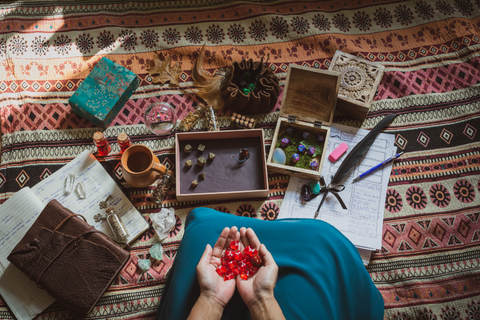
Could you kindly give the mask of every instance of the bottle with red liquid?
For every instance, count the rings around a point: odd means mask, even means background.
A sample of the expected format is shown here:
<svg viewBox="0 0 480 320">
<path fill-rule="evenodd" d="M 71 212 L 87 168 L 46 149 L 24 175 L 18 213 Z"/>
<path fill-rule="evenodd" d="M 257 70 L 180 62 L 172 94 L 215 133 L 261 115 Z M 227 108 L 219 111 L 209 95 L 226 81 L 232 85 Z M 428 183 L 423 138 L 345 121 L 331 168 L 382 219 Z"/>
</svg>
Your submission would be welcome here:
<svg viewBox="0 0 480 320">
<path fill-rule="evenodd" d="M 120 148 L 122 155 L 126 149 L 127 149 L 132 145 L 131 140 L 127 134 L 125 133 L 120 133 L 117 138 L 117 141 Z"/>
<path fill-rule="evenodd" d="M 108 141 L 102 132 L 96 132 L 93 137 L 93 140 L 98 150 L 98 154 L 101 156 L 105 156 L 109 154 L 111 150 L 111 147 Z"/>
</svg>

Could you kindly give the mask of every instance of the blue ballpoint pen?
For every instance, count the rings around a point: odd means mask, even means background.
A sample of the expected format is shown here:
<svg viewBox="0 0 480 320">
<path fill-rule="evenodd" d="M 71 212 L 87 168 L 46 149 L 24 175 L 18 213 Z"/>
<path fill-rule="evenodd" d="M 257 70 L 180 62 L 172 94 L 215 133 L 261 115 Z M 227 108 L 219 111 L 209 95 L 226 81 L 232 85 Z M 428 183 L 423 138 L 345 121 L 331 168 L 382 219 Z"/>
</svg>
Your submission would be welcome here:
<svg viewBox="0 0 480 320">
<path fill-rule="evenodd" d="M 354 183 L 366 176 L 370 174 L 383 167 L 389 163 L 393 161 L 403 154 L 405 152 L 401 152 L 386 160 L 361 174 L 353 180 L 353 184 Z"/>
</svg>

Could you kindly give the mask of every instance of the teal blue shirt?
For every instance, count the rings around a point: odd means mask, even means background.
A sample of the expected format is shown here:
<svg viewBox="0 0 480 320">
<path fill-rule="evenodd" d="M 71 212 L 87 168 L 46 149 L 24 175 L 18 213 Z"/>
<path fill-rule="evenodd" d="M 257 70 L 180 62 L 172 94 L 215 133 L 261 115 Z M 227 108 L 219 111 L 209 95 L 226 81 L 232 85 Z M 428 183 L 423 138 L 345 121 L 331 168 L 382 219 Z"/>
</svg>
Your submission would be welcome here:
<svg viewBox="0 0 480 320">
<path fill-rule="evenodd" d="M 189 213 L 186 223 L 185 232 L 163 292 L 158 312 L 157 319 L 186 319 L 200 294 L 200 290 L 196 276 L 196 266 L 208 243 L 213 247 L 221 232 L 226 227 L 251 227 L 272 255 L 279 268 L 278 278 L 274 294 L 287 320 L 296 319 L 308 320 L 312 319 L 345 320 L 351 319 L 366 320 L 383 319 L 384 309 L 383 298 L 372 281 L 354 245 L 335 228 L 326 222 L 310 219 L 286 219 L 271 221 L 265 221 L 252 218 L 240 217 L 206 208 L 196 208 Z M 237 290 L 224 311 L 223 319 L 251 319 L 247 309 Z"/>
</svg>

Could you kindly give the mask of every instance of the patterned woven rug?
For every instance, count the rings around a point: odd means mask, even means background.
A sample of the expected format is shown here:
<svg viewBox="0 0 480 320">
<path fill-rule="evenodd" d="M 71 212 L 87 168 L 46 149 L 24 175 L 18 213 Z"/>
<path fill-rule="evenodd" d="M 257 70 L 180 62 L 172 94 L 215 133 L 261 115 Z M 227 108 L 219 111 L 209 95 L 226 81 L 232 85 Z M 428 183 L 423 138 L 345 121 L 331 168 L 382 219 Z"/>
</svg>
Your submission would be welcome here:
<svg viewBox="0 0 480 320">
<path fill-rule="evenodd" d="M 135 72 L 141 79 L 141 85 L 105 132 L 115 151 L 101 164 L 122 184 L 116 135 L 124 131 L 137 143 L 148 145 L 168 168 L 174 167 L 174 135 L 161 138 L 149 134 L 143 123 L 143 110 L 155 100 L 172 103 L 180 119 L 203 100 L 185 90 L 192 89 L 191 66 L 205 43 L 205 68 L 211 72 L 243 58 L 258 60 L 268 54 L 270 67 L 280 80 L 282 91 L 289 63 L 327 70 L 336 49 L 385 65 L 386 69 L 370 112 L 363 124 L 337 112 L 334 122 L 371 129 L 385 114 L 395 112 L 399 114 L 386 131 L 396 135 L 396 146 L 406 154 L 392 168 L 385 210 L 382 249 L 373 255 L 368 270 L 384 298 L 388 319 L 480 319 L 480 132 L 480 31 L 480 0 L 434 0 L 254 1 L 194 1 L 126 2 L 109 0 L 72 2 L 58 1 L 0 3 L 0 103 L 2 142 L 0 174 L 0 199 L 2 203 L 21 188 L 34 185 L 54 172 L 85 149 L 95 152 L 91 137 L 98 128 L 72 112 L 67 101 L 101 57 L 105 56 Z M 163 243 L 166 255 L 143 274 L 137 266 L 138 259 L 147 257 L 149 246 L 160 241 L 152 228 L 134 242 L 130 261 L 90 315 L 88 319 L 154 319 L 166 277 L 182 238 L 185 218 L 193 207 L 206 206 L 234 214 L 269 220 L 276 219 L 289 180 L 289 176 L 269 175 L 269 198 L 195 203 L 177 201 L 173 189 L 163 207 L 175 207 L 177 223 Z M 146 69 L 156 50 L 181 63 L 180 87 L 154 84 Z M 146 219 L 161 207 L 148 200 L 153 188 L 137 189 L 125 185 L 127 194 Z M 267 147 L 271 144 L 280 105 L 280 101 L 269 113 L 256 116 L 258 127 L 264 129 Z M 37 319 L 65 319 L 71 316 L 55 302 Z M 0 319 L 14 319 L 5 303 L 0 298 Z M 222 130 L 228 130 L 227 112 L 220 112 Z M 203 130 L 200 123 L 194 130 Z"/>
</svg>

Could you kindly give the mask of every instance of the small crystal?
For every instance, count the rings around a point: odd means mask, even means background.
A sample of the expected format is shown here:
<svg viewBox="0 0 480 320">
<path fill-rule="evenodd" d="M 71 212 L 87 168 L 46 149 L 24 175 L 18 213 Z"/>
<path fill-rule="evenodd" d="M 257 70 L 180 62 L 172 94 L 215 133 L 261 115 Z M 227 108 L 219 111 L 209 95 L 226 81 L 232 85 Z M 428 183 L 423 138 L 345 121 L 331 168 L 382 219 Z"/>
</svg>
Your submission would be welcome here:
<svg viewBox="0 0 480 320">
<path fill-rule="evenodd" d="M 75 190 L 78 195 L 80 199 L 85 199 L 86 197 L 86 187 L 83 181 L 82 181 L 78 183 Z"/>
<path fill-rule="evenodd" d="M 286 131 L 287 134 L 291 135 L 293 132 L 293 128 L 291 127 L 287 127 L 285 131 Z"/>
<path fill-rule="evenodd" d="M 291 160 L 293 163 L 297 163 L 300 157 L 299 158 L 299 154 L 296 153 L 292 155 Z"/>
<path fill-rule="evenodd" d="M 304 186 L 303 184 L 301 191 L 301 195 L 303 200 L 307 201 L 309 200 L 311 196 L 311 192 L 309 187 L 306 183 Z"/>
<path fill-rule="evenodd" d="M 302 154 L 306 152 L 306 147 L 304 145 L 300 144 L 299 143 L 298 149 L 299 153 L 300 153 Z"/>
<path fill-rule="evenodd" d="M 243 88 L 242 90 L 245 95 L 248 95 L 249 94 L 251 90 L 247 88 Z"/>
<path fill-rule="evenodd" d="M 304 133 L 303 131 L 303 139 L 305 139 L 305 140 L 309 138 L 310 134 L 310 132 L 309 131 L 305 131 Z"/>
<path fill-rule="evenodd" d="M 313 156 L 315 153 L 315 149 L 314 147 L 310 147 L 309 149 L 308 147 L 308 155 Z"/>
<path fill-rule="evenodd" d="M 198 149 L 198 150 L 203 152 L 205 149 L 205 145 L 201 144 L 199 144 Z"/>
<path fill-rule="evenodd" d="M 208 158 L 208 160 L 213 160 L 215 158 L 215 154 L 210 152 Z"/>
<path fill-rule="evenodd" d="M 286 147 L 287 147 L 290 142 L 291 141 L 287 138 L 283 138 L 281 141 L 281 146 L 285 148 Z"/>
<path fill-rule="evenodd" d="M 234 279 L 234 274 L 232 273 L 228 273 L 230 274 L 226 274 L 224 278 L 225 281 L 229 280 Z"/>
<path fill-rule="evenodd" d="M 177 220 L 175 218 L 175 209 L 171 208 L 163 208 L 158 212 L 152 213 L 150 216 L 150 220 L 152 220 L 152 224 L 155 231 L 160 239 L 161 240 L 166 238 L 170 234 L 170 230 L 174 227 Z"/>
<path fill-rule="evenodd" d="M 318 163 L 316 161 L 312 161 L 310 164 L 310 168 L 313 170 L 317 170 L 318 168 Z"/>
<path fill-rule="evenodd" d="M 151 260 L 149 259 L 139 259 L 138 262 L 138 267 L 144 272 L 149 270 L 151 266 Z"/>
<path fill-rule="evenodd" d="M 309 188 L 312 194 L 319 194 L 321 189 L 321 187 L 319 183 L 320 182 L 309 182 Z"/>
<path fill-rule="evenodd" d="M 192 181 L 191 184 L 194 188 L 195 187 L 198 185 L 198 181 L 196 179 Z"/>
<path fill-rule="evenodd" d="M 66 178 L 65 179 L 64 190 L 64 194 L 66 195 L 70 194 L 73 190 L 75 179 L 75 175 L 73 174 L 68 174 Z"/>
<path fill-rule="evenodd" d="M 186 160 L 185 165 L 187 167 L 191 167 L 193 165 L 193 161 L 191 160 Z"/>
<path fill-rule="evenodd" d="M 272 157 L 272 161 L 275 163 L 284 165 L 286 161 L 286 156 L 284 151 L 280 148 L 276 148 L 273 153 Z"/>
<path fill-rule="evenodd" d="M 253 83 L 251 83 L 248 85 L 248 89 L 251 91 L 254 91 L 256 87 L 257 86 Z"/>
<path fill-rule="evenodd" d="M 325 137 L 323 135 L 319 134 L 317 138 L 317 141 L 320 142 L 324 141 Z"/>
<path fill-rule="evenodd" d="M 148 250 L 151 256 L 151 257 L 157 260 L 162 260 L 163 258 L 163 246 L 159 243 L 155 244 Z"/>
<path fill-rule="evenodd" d="M 198 176 L 200 180 L 205 180 L 206 178 L 206 173 L 205 172 L 200 174 L 198 175 L 200 176 Z"/>
</svg>

